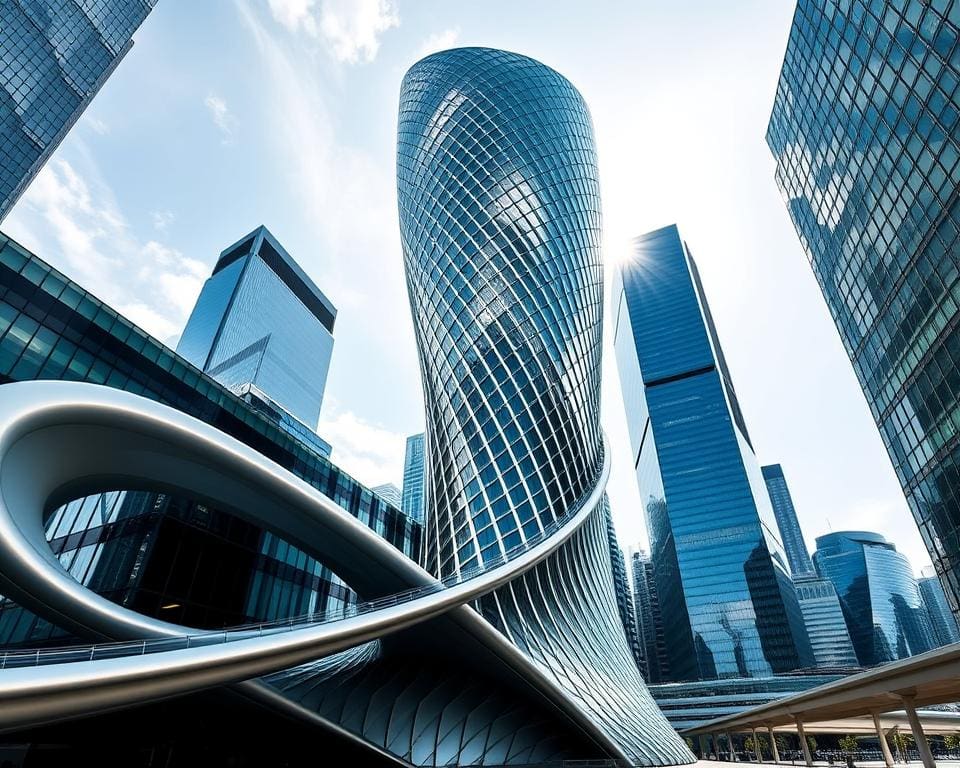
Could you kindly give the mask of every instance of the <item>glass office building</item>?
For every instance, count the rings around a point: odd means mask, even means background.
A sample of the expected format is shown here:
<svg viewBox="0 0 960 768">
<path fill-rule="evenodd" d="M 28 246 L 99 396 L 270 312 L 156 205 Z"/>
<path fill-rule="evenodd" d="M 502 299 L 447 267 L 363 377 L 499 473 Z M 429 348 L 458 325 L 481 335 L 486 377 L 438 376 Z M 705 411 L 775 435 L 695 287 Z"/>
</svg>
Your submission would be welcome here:
<svg viewBox="0 0 960 768">
<path fill-rule="evenodd" d="M 765 676 L 813 665 L 812 654 L 760 468 L 755 457 L 695 265 L 675 225 L 637 237 L 631 257 L 621 263 L 614 277 L 613 300 L 614 339 L 638 485 L 645 509 L 672 681 Z"/>
<path fill-rule="evenodd" d="M 9 211 L 132 45 L 132 36 L 157 0 L 87 0 L 81 3 L 58 0 L 8 0 L 0 4 L 0 170 L 0 222 Z"/>
<path fill-rule="evenodd" d="M 205 283 L 177 346 L 177 353 L 232 390 L 237 392 L 251 384 L 312 430 L 317 424 L 333 347 L 333 333 L 336 311 L 332 304 L 266 228 L 261 226 L 222 252 L 209 279 Z"/>
<path fill-rule="evenodd" d="M 74 578 L 106 597 L 146 614 L 197 627 L 219 627 L 341 608 L 356 602 L 356 595 L 329 569 L 273 535 L 235 517 L 187 498 L 121 490 L 75 500 L 52 513 L 45 524 L 52 551 Z M 0 235 L 0 383 L 40 379 L 86 381 L 126 390 L 175 407 L 209 423 L 248 444 L 327 494 L 411 558 L 420 558 L 421 527 L 337 468 L 308 442 L 299 439 L 263 409 L 236 396 L 14 242 Z M 0 603 L 0 646 L 62 644 L 69 636 L 60 629 L 6 599 Z"/>
<path fill-rule="evenodd" d="M 906 557 L 880 534 L 862 531 L 833 532 L 817 538 L 814 564 L 819 574 L 832 582 L 839 598 L 860 666 L 871 667 L 927 651 L 936 646 L 930 621 L 909 562 Z"/>
<path fill-rule="evenodd" d="M 636 612 L 632 587 L 629 579 L 622 549 L 619 544 L 608 498 L 605 495 L 602 502 L 605 511 L 611 570 L 614 581 L 614 585 L 617 607 L 628 643 L 638 666 L 643 674 L 643 653 L 640 642 L 636 620 Z"/>
<path fill-rule="evenodd" d="M 777 464 L 760 467 L 768 491 L 779 533 L 787 558 L 791 573 L 794 578 L 815 577 L 815 571 L 806 546 L 789 489 L 781 466 Z"/>
<path fill-rule="evenodd" d="M 939 646 L 960 642 L 960 630 L 955 617 L 950 610 L 942 585 L 932 568 L 925 567 L 918 582 L 920 593 L 930 619 L 935 642 Z"/>
<path fill-rule="evenodd" d="M 405 515 L 422 523 L 424 519 L 425 436 L 423 432 L 407 437 L 404 464 L 402 496 L 402 510 Z"/>
<path fill-rule="evenodd" d="M 649 684 L 656 684 L 670 679 L 661 613 L 654 574 L 653 564 L 646 551 L 631 552 L 631 559 L 636 620 L 642 652 L 641 671 Z"/>
<path fill-rule="evenodd" d="M 402 494 L 400 489 L 393 483 L 386 483 L 372 488 L 372 491 L 378 495 L 394 507 L 399 508 L 402 504 Z"/>
<path fill-rule="evenodd" d="M 429 55 L 409 69 L 401 85 L 397 165 L 401 241 L 425 397 L 427 464 L 426 565 L 437 576 L 457 574 L 510 557 L 519 549 L 574 524 L 579 526 L 548 559 L 481 599 L 478 609 L 525 656 L 554 679 L 627 759 L 641 764 L 692 761 L 692 757 L 651 701 L 626 640 L 616 601 L 605 515 L 599 498 L 605 457 L 599 421 L 603 287 L 599 184 L 592 124 L 584 99 L 566 79 L 545 65 L 518 54 L 483 48 L 462 48 Z"/>
<path fill-rule="evenodd" d="M 815 575 L 795 580 L 797 595 L 807 630 L 816 667 L 825 669 L 854 668 L 859 666 L 856 654 L 836 591 L 831 581 L 819 578 Z"/>
<path fill-rule="evenodd" d="M 960 2 L 916 0 L 835 3 L 824 0 L 800 0 L 796 9 L 766 139 L 777 162 L 776 179 L 929 552 L 954 610 L 960 605 L 960 244 L 960 49 Z"/>
</svg>

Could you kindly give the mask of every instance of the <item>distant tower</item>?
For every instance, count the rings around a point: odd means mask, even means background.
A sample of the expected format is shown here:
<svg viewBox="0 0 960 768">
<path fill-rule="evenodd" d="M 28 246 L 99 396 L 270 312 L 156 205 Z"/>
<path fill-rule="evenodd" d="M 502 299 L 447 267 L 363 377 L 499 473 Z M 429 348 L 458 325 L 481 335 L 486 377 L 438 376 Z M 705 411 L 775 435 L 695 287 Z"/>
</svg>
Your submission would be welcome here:
<svg viewBox="0 0 960 768">
<path fill-rule="evenodd" d="M 386 483 L 371 488 L 371 490 L 391 505 L 399 509 L 402 504 L 402 497 L 401 490 L 393 483 Z"/>
<path fill-rule="evenodd" d="M 922 568 L 922 575 L 918 582 L 919 589 L 925 606 L 930 617 L 936 643 L 940 646 L 960 642 L 960 630 L 955 617 L 950 610 L 942 585 L 933 568 L 929 567 Z"/>
<path fill-rule="evenodd" d="M 814 665 L 799 603 L 778 536 L 771 503 L 750 440 L 695 264 L 675 225 L 637 237 L 631 257 L 620 264 L 614 276 L 613 315 L 615 348 L 639 489 L 644 502 L 672 681 L 689 681 L 736 677 L 763 677 Z"/>
<path fill-rule="evenodd" d="M 906 557 L 880 534 L 863 531 L 841 531 L 817 537 L 814 563 L 821 576 L 830 580 L 835 587 L 860 665 L 870 667 L 908 657 L 932 649 L 935 643 L 930 620 L 910 564 Z"/>
<path fill-rule="evenodd" d="M 666 651 L 660 606 L 656 586 L 653 564 L 646 552 L 642 550 L 632 552 L 630 557 L 632 569 L 634 598 L 638 630 L 643 651 L 643 664 L 641 668 L 645 679 L 649 684 L 659 684 L 670 680 L 669 667 Z"/>
<path fill-rule="evenodd" d="M 796 589 L 813 653 L 815 664 L 818 668 L 834 669 L 841 668 L 847 669 L 860 666 L 836 591 L 831 581 L 814 575 L 796 580 Z"/>
<path fill-rule="evenodd" d="M 606 516 L 607 532 L 610 554 L 612 572 L 618 609 L 629 646 L 638 665 L 643 673 L 643 653 L 639 638 L 632 588 L 628 575 L 623 553 L 618 541 L 608 498 L 604 495 L 603 504 Z"/>
<path fill-rule="evenodd" d="M 424 432 L 407 437 L 404 466 L 402 496 L 402 511 L 409 517 L 422 523 L 424 519 L 424 475 L 425 437 Z"/>
<path fill-rule="evenodd" d="M 66 2 L 54 0 L 4 0 L 0 5 L 0 222 L 54 151 L 132 45 L 132 35 L 153 8 L 156 0 L 85 0 L 81 2 Z"/>
<path fill-rule="evenodd" d="M 762 472 L 767 488 L 782 542 L 786 553 L 791 573 L 795 579 L 817 576 L 804 541 L 803 535 L 781 465 L 775 464 L 761 467 Z"/>
<path fill-rule="evenodd" d="M 333 347 L 333 333 L 336 310 L 320 290 L 265 227 L 261 226 L 222 252 L 209 279 L 205 283 L 177 346 L 177 352 L 238 394 L 262 393 L 312 430 L 316 428 Z"/>
</svg>

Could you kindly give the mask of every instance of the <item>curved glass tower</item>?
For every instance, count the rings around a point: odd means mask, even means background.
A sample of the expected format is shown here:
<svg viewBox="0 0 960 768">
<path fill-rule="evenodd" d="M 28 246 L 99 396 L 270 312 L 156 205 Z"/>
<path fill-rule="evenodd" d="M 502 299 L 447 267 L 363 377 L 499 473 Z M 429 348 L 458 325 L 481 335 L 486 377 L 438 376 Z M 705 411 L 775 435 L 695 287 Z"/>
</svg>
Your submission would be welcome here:
<svg viewBox="0 0 960 768">
<path fill-rule="evenodd" d="M 817 548 L 813 559 L 818 572 L 833 583 L 838 595 L 859 662 L 864 667 L 875 666 L 930 650 L 936 646 L 930 621 L 909 562 L 906 557 L 880 534 L 862 531 L 832 532 L 816 539 Z"/>
<path fill-rule="evenodd" d="M 557 72 L 529 58 L 497 50 L 470 48 L 437 53 L 413 65 L 402 84 L 398 133 L 398 193 L 402 244 L 426 402 L 427 481 L 425 491 L 426 564 L 437 576 L 449 576 L 508 557 L 518 547 L 562 526 L 599 482 L 603 457 L 599 412 L 602 314 L 601 213 L 593 130 L 588 110 L 578 91 Z M 624 758 L 648 764 L 688 762 L 693 758 L 650 700 L 631 654 L 617 612 L 602 505 L 547 561 L 483 599 L 481 612 L 585 709 Z"/>
</svg>

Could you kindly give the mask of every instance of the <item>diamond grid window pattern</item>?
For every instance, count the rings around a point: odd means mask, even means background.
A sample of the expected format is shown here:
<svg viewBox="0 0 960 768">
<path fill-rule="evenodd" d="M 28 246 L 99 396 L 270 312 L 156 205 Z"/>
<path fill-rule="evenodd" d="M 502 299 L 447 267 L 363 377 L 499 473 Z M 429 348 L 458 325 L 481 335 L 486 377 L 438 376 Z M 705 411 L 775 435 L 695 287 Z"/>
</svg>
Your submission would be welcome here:
<svg viewBox="0 0 960 768">
<path fill-rule="evenodd" d="M 496 562 L 565 519 L 596 485 L 603 459 L 599 414 L 603 276 L 600 255 L 600 202 L 592 124 L 583 98 L 563 76 L 530 58 L 497 50 L 468 48 L 433 54 L 413 66 L 402 83 L 398 132 L 398 196 L 403 250 L 426 401 L 425 557 L 428 569 L 442 577 Z M 480 600 L 481 613 L 586 710 L 628 756 L 643 763 L 684 762 L 691 759 L 646 692 L 624 632 L 616 599 L 604 499 L 578 531 L 544 562 Z"/>
</svg>

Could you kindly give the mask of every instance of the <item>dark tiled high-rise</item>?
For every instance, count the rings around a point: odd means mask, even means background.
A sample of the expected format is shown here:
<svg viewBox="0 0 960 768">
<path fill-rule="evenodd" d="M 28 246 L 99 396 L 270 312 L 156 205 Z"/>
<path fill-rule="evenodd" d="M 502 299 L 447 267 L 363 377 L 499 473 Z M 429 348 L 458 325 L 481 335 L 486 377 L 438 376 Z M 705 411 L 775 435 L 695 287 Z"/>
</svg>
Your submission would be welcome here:
<svg viewBox="0 0 960 768">
<path fill-rule="evenodd" d="M 801 0 L 796 9 L 766 139 L 777 162 L 776 178 L 927 547 L 955 612 L 960 598 L 960 294 L 960 47 L 960 4 L 957 0 L 835 3 L 824 0 Z"/>
</svg>

